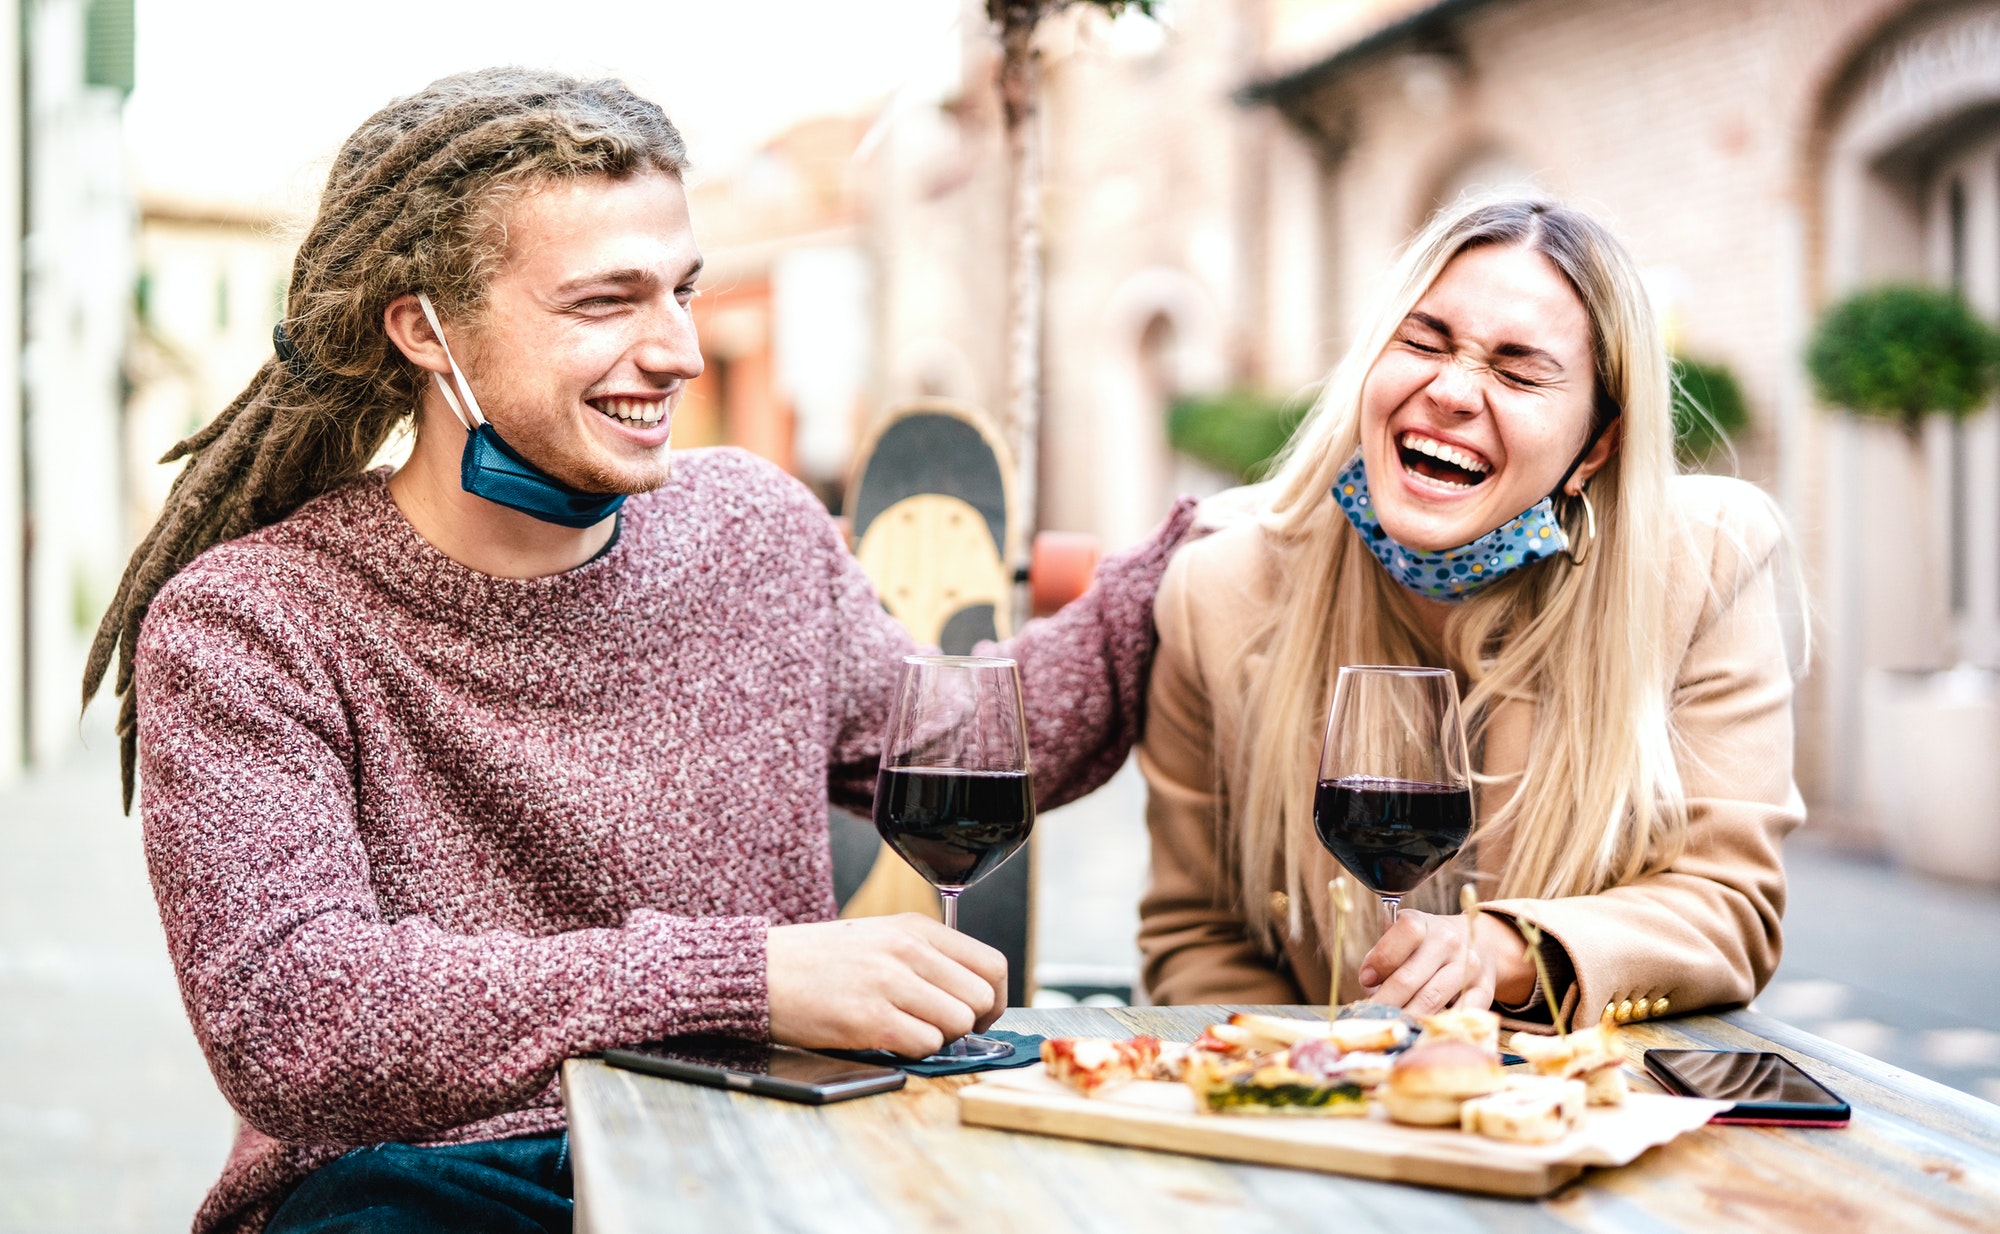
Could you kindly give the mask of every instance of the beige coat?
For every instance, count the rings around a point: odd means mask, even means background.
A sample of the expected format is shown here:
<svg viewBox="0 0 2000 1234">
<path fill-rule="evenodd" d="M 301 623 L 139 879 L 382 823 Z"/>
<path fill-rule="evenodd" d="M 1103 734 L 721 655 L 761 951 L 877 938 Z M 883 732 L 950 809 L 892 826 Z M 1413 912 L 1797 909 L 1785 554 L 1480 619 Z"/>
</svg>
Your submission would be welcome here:
<svg viewBox="0 0 2000 1234">
<path fill-rule="evenodd" d="M 1672 498 L 1692 529 L 1682 559 L 1671 562 L 1666 621 L 1679 766 L 1691 813 L 1685 853 L 1662 873 L 1588 897 L 1490 902 L 1490 911 L 1535 922 L 1563 948 L 1576 976 L 1562 1003 L 1573 1021 L 1590 1024 L 1606 1011 L 1622 1021 L 1745 1003 L 1764 986 L 1779 961 L 1784 882 L 1779 841 L 1804 819 L 1792 772 L 1792 680 L 1781 633 L 1778 586 L 1783 534 L 1762 497 L 1740 481 L 1684 476 L 1673 481 Z M 1238 894 L 1220 875 L 1218 795 L 1227 792 L 1214 737 L 1243 722 L 1235 691 L 1211 691 L 1208 683 L 1240 681 L 1257 654 L 1249 645 L 1254 615 L 1272 605 L 1285 582 L 1263 530 L 1239 524 L 1181 549 L 1162 583 L 1155 609 L 1160 638 L 1140 759 L 1150 787 L 1151 878 L 1142 906 L 1140 941 L 1147 989 L 1157 1003 L 1325 1002 L 1331 980 L 1320 933 L 1327 928 L 1326 884 L 1339 870 L 1331 857 L 1315 848 L 1305 876 L 1311 902 L 1303 936 L 1287 941 L 1281 957 L 1267 956 L 1246 933 Z M 1535 708 L 1524 702 L 1504 705 L 1490 720 L 1478 761 L 1498 781 L 1480 790 L 1479 817 L 1491 817 L 1512 791 L 1525 761 Z M 1481 875 L 1496 875 L 1504 856 L 1491 844 L 1473 846 Z M 1379 910 L 1363 903 L 1355 926 L 1371 936 L 1379 930 Z M 1446 867 L 1432 882 L 1453 890 L 1470 872 Z M 1344 998 L 1361 996 L 1351 966 L 1341 981 Z"/>
</svg>

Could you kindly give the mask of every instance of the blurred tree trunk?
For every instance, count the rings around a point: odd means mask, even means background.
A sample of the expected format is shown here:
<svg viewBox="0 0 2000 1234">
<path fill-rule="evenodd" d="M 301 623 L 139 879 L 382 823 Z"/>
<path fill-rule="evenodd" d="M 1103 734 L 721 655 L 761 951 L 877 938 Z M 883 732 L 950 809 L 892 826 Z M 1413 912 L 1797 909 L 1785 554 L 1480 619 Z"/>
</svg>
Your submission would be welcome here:
<svg viewBox="0 0 2000 1234">
<path fill-rule="evenodd" d="M 1037 522 L 1044 301 L 1040 109 L 1042 84 L 1040 60 L 1033 43 L 1040 22 L 1074 3 L 1092 4 L 1114 18 L 1130 7 L 1151 17 L 1155 0 L 985 0 L 987 14 L 1000 38 L 1002 54 L 999 76 L 1010 178 L 1007 225 L 1009 247 L 1004 430 L 1014 447 L 1017 470 L 1016 498 L 1023 523 L 1023 544 L 1031 541 Z"/>
<path fill-rule="evenodd" d="M 1005 431 L 1014 449 L 1017 472 L 1016 492 L 1025 543 L 1037 526 L 1043 300 L 1041 213 L 1040 62 L 1032 43 L 1041 20 L 1063 5 L 1064 0 L 987 0 L 987 13 L 996 26 L 1003 50 L 999 74 L 1009 174 L 1006 337 Z"/>
</svg>

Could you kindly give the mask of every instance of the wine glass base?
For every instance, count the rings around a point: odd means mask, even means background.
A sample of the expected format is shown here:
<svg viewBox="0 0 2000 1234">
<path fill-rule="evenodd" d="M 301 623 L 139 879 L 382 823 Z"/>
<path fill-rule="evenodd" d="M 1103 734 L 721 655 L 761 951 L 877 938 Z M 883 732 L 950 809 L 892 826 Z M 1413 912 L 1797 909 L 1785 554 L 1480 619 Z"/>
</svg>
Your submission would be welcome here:
<svg viewBox="0 0 2000 1234">
<path fill-rule="evenodd" d="M 975 1035 L 968 1035 L 948 1044 L 943 1049 L 921 1061 L 931 1064 L 1002 1060 L 1011 1057 L 1015 1052 L 1015 1047 L 1010 1043 L 992 1038 Z"/>
</svg>

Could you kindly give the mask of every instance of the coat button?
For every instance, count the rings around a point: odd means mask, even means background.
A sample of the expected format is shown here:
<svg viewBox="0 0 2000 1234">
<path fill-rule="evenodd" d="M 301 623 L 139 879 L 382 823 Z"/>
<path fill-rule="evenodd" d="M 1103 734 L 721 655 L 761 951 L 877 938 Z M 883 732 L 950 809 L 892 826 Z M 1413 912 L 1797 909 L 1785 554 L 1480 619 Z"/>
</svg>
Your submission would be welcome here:
<svg viewBox="0 0 2000 1234">
<path fill-rule="evenodd" d="M 1653 1001 L 1652 1008 L 1652 1015 L 1656 1017 L 1664 1016 L 1668 1013 L 1669 1007 L 1669 1000 L 1664 996 Z"/>
<path fill-rule="evenodd" d="M 1606 1020 L 1614 1020 L 1616 1017 L 1616 1012 L 1617 1006 L 1616 1002 L 1607 1002 L 1599 1022 Z"/>
<path fill-rule="evenodd" d="M 1618 1023 L 1627 1023 L 1632 1019 L 1633 1007 L 1631 1000 L 1624 1000 L 1619 1003 L 1615 1012 L 1615 1018 Z"/>
</svg>

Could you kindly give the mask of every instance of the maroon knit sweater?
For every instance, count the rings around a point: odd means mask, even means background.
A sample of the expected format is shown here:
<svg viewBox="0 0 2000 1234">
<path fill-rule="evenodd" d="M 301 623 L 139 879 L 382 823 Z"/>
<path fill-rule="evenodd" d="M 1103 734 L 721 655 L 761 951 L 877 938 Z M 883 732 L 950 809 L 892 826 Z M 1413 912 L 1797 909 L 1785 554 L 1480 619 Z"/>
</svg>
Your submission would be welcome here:
<svg viewBox="0 0 2000 1234">
<path fill-rule="evenodd" d="M 727 450 L 679 454 L 669 485 L 625 504 L 619 537 L 599 559 L 555 577 L 519 581 L 477 574 L 436 551 L 402 518 L 377 473 L 316 499 L 276 525 L 207 551 L 160 591 L 142 628 L 137 665 L 145 838 L 152 878 L 185 1003 L 217 1083 L 244 1121 L 222 1177 L 195 1218 L 196 1231 L 256 1230 L 303 1175 L 355 1145 L 390 1140 L 440 1144 L 550 1131 L 564 1124 L 555 1075 L 562 1060 L 617 1044 L 687 1033 L 767 1034 L 764 934 L 769 925 L 832 918 L 828 799 L 866 809 L 900 656 L 917 649 L 881 605 L 823 509 L 801 485 L 749 455 Z M 1101 567 L 1095 589 L 1006 648 L 1022 664 L 1038 799 L 1045 808 L 1088 792 L 1116 770 L 1139 733 L 1155 585 L 1192 516 L 1185 501 L 1153 541 Z"/>
</svg>

